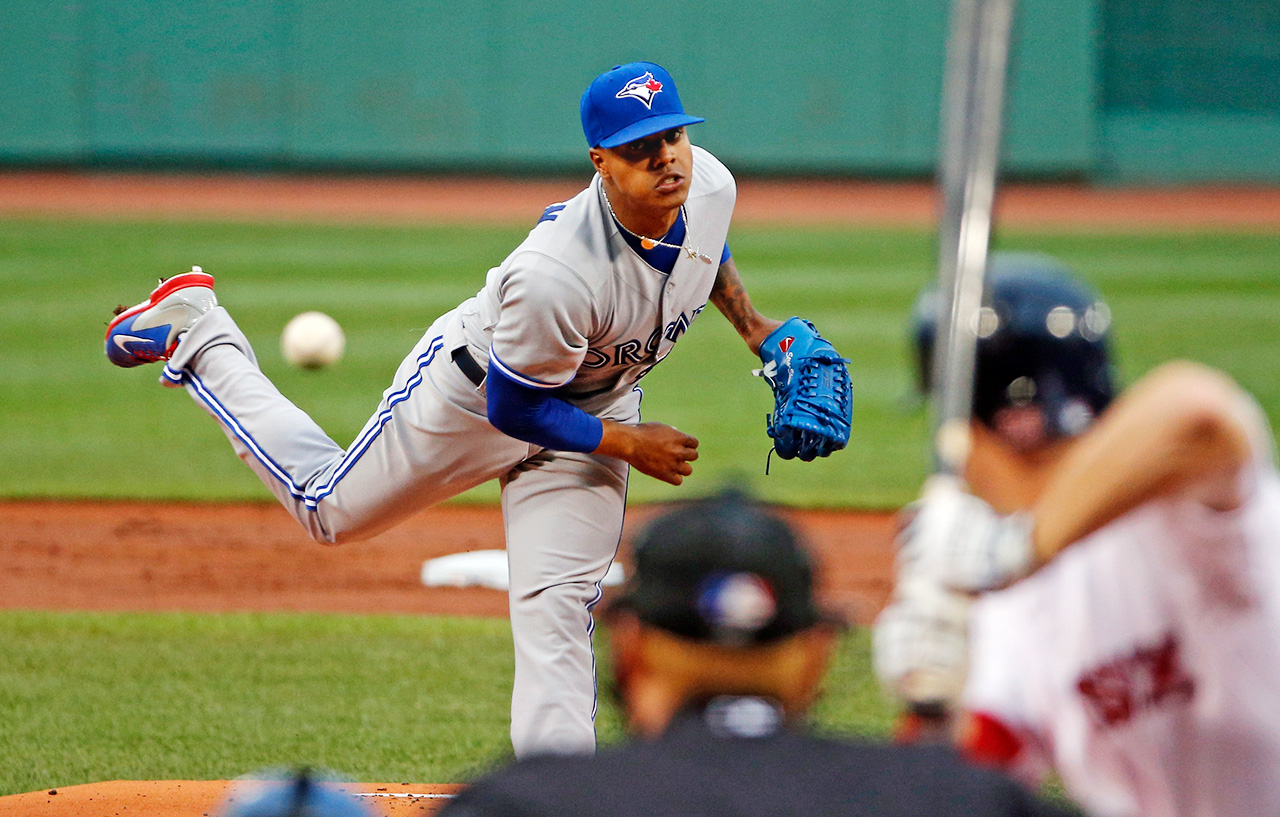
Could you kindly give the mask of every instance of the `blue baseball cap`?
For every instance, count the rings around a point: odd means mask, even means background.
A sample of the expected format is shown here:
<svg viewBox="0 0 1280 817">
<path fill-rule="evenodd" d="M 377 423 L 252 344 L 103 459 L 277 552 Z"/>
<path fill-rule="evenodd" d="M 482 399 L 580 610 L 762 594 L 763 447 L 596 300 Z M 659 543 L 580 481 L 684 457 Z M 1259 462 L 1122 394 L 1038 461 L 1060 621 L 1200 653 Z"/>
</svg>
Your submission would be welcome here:
<svg viewBox="0 0 1280 817">
<path fill-rule="evenodd" d="M 580 108 L 583 132 L 590 147 L 613 148 L 672 128 L 701 123 L 705 119 L 685 114 L 674 81 L 665 69 L 651 62 L 635 62 L 617 66 L 595 78 L 582 95 Z"/>
</svg>

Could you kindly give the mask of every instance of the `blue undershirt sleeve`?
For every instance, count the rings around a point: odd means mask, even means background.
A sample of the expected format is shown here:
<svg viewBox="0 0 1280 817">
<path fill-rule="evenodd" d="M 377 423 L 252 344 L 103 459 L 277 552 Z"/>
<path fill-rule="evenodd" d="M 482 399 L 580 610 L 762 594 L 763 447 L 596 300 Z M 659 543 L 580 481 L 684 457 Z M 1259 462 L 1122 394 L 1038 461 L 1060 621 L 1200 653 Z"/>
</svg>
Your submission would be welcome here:
<svg viewBox="0 0 1280 817">
<path fill-rule="evenodd" d="M 723 249 L 721 258 L 719 264 L 722 265 L 731 258 L 731 253 L 729 245 L 726 242 Z"/>
<path fill-rule="evenodd" d="M 488 369 L 486 383 L 488 419 L 491 425 L 509 436 L 552 450 L 589 453 L 598 447 L 603 435 L 602 421 L 544 390 L 527 386 L 514 380 L 492 364 Z"/>
</svg>

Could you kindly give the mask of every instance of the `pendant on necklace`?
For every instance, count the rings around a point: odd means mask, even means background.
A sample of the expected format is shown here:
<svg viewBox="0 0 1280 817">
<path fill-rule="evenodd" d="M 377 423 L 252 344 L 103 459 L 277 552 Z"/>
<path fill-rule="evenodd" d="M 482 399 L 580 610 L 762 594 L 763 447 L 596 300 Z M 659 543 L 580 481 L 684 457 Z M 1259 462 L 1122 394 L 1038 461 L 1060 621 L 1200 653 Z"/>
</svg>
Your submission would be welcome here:
<svg viewBox="0 0 1280 817">
<path fill-rule="evenodd" d="M 650 238 L 642 237 L 640 241 L 641 247 L 646 250 L 651 250 L 655 248 L 658 242 Z"/>
</svg>

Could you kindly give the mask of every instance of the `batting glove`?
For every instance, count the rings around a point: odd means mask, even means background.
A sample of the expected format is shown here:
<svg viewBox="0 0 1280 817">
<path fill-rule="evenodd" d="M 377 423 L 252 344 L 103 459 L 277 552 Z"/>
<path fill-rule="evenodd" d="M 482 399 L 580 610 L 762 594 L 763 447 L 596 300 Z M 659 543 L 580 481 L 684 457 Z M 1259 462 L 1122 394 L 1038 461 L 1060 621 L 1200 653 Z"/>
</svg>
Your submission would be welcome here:
<svg viewBox="0 0 1280 817">
<path fill-rule="evenodd" d="M 916 575 L 900 579 L 891 601 L 875 620 L 872 637 L 873 663 L 876 674 L 883 688 L 912 709 L 926 707 L 935 711 L 950 711 L 959 697 L 966 679 L 968 664 L 968 617 L 970 597 L 948 589 L 931 577 Z"/>
<path fill-rule="evenodd" d="M 1032 520 L 1028 512 L 1000 515 L 985 502 L 964 490 L 958 478 L 935 474 L 927 480 L 921 498 L 909 512 L 909 518 L 898 539 L 899 575 L 918 574 L 928 576 L 954 590 L 976 592 L 1002 587 L 1029 573 L 1033 565 Z"/>
</svg>

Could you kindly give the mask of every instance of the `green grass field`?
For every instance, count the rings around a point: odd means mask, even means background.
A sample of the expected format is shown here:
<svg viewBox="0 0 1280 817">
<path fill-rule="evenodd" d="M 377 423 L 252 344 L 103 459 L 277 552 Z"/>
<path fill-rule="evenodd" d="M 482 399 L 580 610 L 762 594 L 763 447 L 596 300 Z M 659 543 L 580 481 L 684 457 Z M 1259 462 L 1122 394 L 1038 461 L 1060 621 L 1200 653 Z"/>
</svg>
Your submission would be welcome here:
<svg viewBox="0 0 1280 817">
<path fill-rule="evenodd" d="M 509 756 L 510 632 L 506 621 L 485 619 L 281 614 L 188 615 L 0 612 L 0 760 L 0 795 L 110 779 L 228 779 L 258 768 L 304 762 L 341 771 L 351 779 L 440 783 L 462 781 Z M 829 692 L 815 714 L 829 730 L 882 736 L 893 714 L 865 671 L 869 659 L 866 633 L 858 632 L 843 640 L 829 679 Z M 619 715 L 605 692 L 598 721 L 602 742 L 620 736 Z"/>
<path fill-rule="evenodd" d="M 0 455 L 0 497 L 121 497 L 224 500 L 265 499 L 270 495 L 234 456 L 216 426 L 183 394 L 156 386 L 156 366 L 119 371 L 102 354 L 102 333 L 112 306 L 142 299 L 157 279 L 198 263 L 218 277 L 218 295 L 244 328 L 269 376 L 343 445 L 351 440 L 373 410 L 400 359 L 435 317 L 478 290 L 488 267 L 499 262 L 524 233 L 522 229 L 1 221 L 0 409 L 11 432 Z M 767 385 L 748 374 L 757 363 L 713 308 L 698 321 L 670 357 L 645 380 L 645 419 L 667 421 L 699 437 L 702 444 L 694 478 L 677 490 L 642 477 L 632 480 L 631 501 L 658 501 L 709 490 L 731 476 L 770 500 L 800 506 L 895 508 L 911 498 L 927 466 L 923 409 L 909 402 L 912 378 L 905 320 L 914 296 L 932 275 L 933 235 L 925 230 L 753 230 L 730 236 L 735 254 L 756 304 L 769 316 L 805 315 L 850 359 L 856 397 L 850 448 L 826 461 L 808 464 L 775 460 L 766 479 L 764 416 L 773 406 Z M 1045 250 L 1068 260 L 1103 290 L 1114 310 L 1121 379 L 1131 379 L 1165 358 L 1187 355 L 1224 368 L 1256 394 L 1275 421 L 1280 411 L 1280 385 L 1272 374 L 1280 310 L 1280 236 L 1203 234 L 1085 236 L 1014 233 L 1001 238 L 1000 247 Z M 339 366 L 322 372 L 293 371 L 280 358 L 277 335 L 290 316 L 308 308 L 330 312 L 347 329 L 349 354 Z M 497 496 L 491 485 L 466 498 L 490 502 Z"/>
<path fill-rule="evenodd" d="M 216 426 L 182 394 L 158 387 L 156 367 L 118 371 L 102 357 L 102 333 L 112 306 L 142 299 L 157 278 L 200 264 L 219 277 L 219 297 L 246 330 L 268 374 L 341 443 L 350 441 L 373 409 L 400 358 L 437 315 L 471 294 L 523 234 L 523 228 L 413 228 L 22 220 L 0 222 L 0 410 L 7 432 L 0 453 L 0 496 L 267 500 L 268 494 L 234 456 Z M 249 614 L 224 616 L 2 612 L 0 624 L 0 794 L 107 779 L 222 778 L 285 762 L 319 763 L 356 778 L 440 783 L 461 780 L 506 752 L 511 639 L 505 621 Z M 797 506 L 893 508 L 912 498 L 927 465 L 923 410 L 912 402 L 906 317 L 916 292 L 932 276 L 933 234 L 922 230 L 749 230 L 730 236 L 734 252 L 757 306 L 774 317 L 804 314 L 851 359 L 856 399 L 851 448 L 820 464 L 775 462 L 765 478 L 767 387 L 747 374 L 756 364 L 713 309 L 697 322 L 672 356 L 645 381 L 645 418 L 674 423 L 702 439 L 701 459 L 683 494 L 707 492 L 729 477 L 743 481 L 767 499 Z M 1256 395 L 1275 424 L 1280 415 L 1280 380 L 1274 374 L 1280 326 L 1280 235 L 1222 233 L 1104 234 L 1008 232 L 996 241 L 999 248 L 1049 251 L 1071 263 L 1107 296 L 1115 315 L 1119 372 L 1126 383 L 1166 358 L 1187 357 L 1222 367 Z M 866 633 L 854 632 L 845 640 L 816 719 L 826 727 L 883 736 L 891 715 L 868 673 Z M 327 310 L 347 328 L 348 358 L 333 370 L 307 373 L 288 369 L 279 356 L 277 336 L 288 317 L 307 309 Z M 680 492 L 638 477 L 631 487 L 632 503 L 671 500 Z M 618 736 L 617 713 L 605 703 L 600 720 L 604 740 Z M 497 492 L 486 486 L 461 501 L 493 501 Z"/>
</svg>

